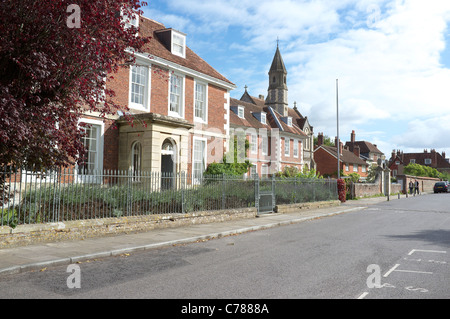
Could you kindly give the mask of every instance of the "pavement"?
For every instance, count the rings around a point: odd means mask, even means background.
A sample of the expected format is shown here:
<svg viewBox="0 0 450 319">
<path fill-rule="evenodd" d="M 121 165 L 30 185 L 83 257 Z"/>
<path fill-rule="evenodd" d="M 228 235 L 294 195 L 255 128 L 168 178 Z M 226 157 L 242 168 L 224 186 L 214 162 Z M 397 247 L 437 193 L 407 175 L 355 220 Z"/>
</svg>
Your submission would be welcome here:
<svg viewBox="0 0 450 319">
<path fill-rule="evenodd" d="M 66 265 L 95 259 L 127 254 L 134 252 L 190 243 L 239 234 L 292 224 L 320 218 L 330 217 L 335 215 L 362 210 L 373 204 L 386 201 L 385 197 L 373 198 L 346 202 L 338 206 L 306 210 L 286 214 L 274 213 L 262 215 L 255 218 L 195 225 L 174 228 L 156 229 L 146 232 L 131 234 L 126 234 L 80 240 L 55 242 L 37 244 L 20 247 L 0 249 L 0 276 L 42 269 L 52 266 Z M 396 197 L 391 197 L 390 200 L 399 199 Z"/>
</svg>

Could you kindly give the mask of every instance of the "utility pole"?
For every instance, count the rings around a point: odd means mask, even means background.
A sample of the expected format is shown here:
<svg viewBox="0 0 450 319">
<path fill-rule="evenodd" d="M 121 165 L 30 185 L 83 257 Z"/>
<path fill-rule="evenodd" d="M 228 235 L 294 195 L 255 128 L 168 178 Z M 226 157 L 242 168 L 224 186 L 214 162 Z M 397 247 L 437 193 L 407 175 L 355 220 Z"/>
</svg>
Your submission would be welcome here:
<svg viewBox="0 0 450 319">
<path fill-rule="evenodd" d="M 338 79 L 336 79 L 336 100 L 337 118 L 337 143 L 336 147 L 337 153 L 337 174 L 339 180 L 340 178 L 340 146 L 339 127 L 339 110 L 338 91 Z"/>
</svg>

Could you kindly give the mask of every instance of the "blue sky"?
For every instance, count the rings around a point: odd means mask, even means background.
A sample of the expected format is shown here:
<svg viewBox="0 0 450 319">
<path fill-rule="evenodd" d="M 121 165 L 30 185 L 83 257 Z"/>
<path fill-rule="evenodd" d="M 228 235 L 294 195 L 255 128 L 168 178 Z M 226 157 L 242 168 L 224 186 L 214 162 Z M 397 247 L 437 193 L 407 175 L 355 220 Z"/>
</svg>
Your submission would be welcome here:
<svg viewBox="0 0 450 319">
<path fill-rule="evenodd" d="M 188 46 L 237 86 L 230 96 L 240 98 L 246 84 L 251 95 L 267 95 L 268 73 L 279 37 L 279 46 L 288 71 L 289 103 L 291 107 L 296 103 L 302 114 L 307 116 L 314 128 L 315 134 L 321 132 L 333 138 L 336 134 L 336 79 L 339 79 L 339 99 L 340 137 L 344 142 L 349 140 L 351 131 L 355 129 L 357 140 L 366 140 L 376 144 L 389 157 L 393 148 L 408 152 L 435 149 L 450 156 L 450 0 L 281 0 L 275 1 L 259 0 L 168 0 L 163 1 L 149 1 L 144 10 L 145 16 L 186 33 Z"/>
</svg>

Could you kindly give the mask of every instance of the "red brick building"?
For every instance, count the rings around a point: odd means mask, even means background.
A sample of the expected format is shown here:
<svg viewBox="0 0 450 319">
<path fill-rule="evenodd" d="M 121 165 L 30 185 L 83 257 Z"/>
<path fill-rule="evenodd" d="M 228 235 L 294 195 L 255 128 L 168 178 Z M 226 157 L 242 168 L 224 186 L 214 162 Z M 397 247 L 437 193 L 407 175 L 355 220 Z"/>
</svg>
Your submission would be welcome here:
<svg viewBox="0 0 450 319">
<path fill-rule="evenodd" d="M 418 164 L 434 168 L 441 172 L 450 172 L 450 165 L 449 161 L 446 157 L 445 152 L 440 153 L 433 149 L 429 151 L 424 149 L 423 153 L 405 153 L 399 150 L 393 150 L 390 158 L 387 166 L 391 169 L 391 176 L 401 175 L 404 174 L 404 167 L 410 164 Z"/>
<path fill-rule="evenodd" d="M 353 130 L 350 137 L 350 141 L 346 142 L 345 147 L 350 151 L 354 153 L 365 161 L 370 164 L 376 164 L 379 159 L 385 160 L 384 153 L 380 151 L 377 147 L 377 145 L 367 141 L 361 141 L 363 140 L 357 141 L 356 138 L 356 134 L 354 130 Z"/>
<path fill-rule="evenodd" d="M 337 138 L 335 138 L 335 146 L 327 146 L 323 144 L 323 133 L 318 133 L 318 144 L 315 149 L 314 154 L 314 158 L 317 165 L 317 171 L 322 175 L 333 177 L 337 178 L 338 164 L 338 155 L 337 151 L 339 148 L 340 171 L 341 169 L 346 176 L 352 173 L 358 173 L 364 180 L 368 175 L 369 164 L 359 157 L 359 147 L 355 147 L 354 152 L 351 152 L 348 147 L 344 147 L 342 142 L 340 142 L 338 147 Z"/>
<path fill-rule="evenodd" d="M 94 114 L 87 114 L 79 121 L 92 124 L 84 141 L 88 151 L 88 159 L 82 168 L 102 170 L 113 169 L 139 171 L 153 171 L 167 173 L 190 172 L 194 173 L 193 179 L 201 176 L 208 163 L 221 160 L 229 131 L 230 91 L 234 89 L 235 85 L 219 73 L 186 45 L 189 36 L 181 32 L 167 27 L 160 23 L 144 17 L 136 19 L 143 36 L 153 37 L 141 53 L 135 53 L 136 63 L 128 67 L 124 66 L 112 79 L 108 79 L 107 86 L 115 91 L 117 103 L 128 106 L 134 118 L 134 126 L 124 118 L 123 113 L 104 121 Z"/>
</svg>

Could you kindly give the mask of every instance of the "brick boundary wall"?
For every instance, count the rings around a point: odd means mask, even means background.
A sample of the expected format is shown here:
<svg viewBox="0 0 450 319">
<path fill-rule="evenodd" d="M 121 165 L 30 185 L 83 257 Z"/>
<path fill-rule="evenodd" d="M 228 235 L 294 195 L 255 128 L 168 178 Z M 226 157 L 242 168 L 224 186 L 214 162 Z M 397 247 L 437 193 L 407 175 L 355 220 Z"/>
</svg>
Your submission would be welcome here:
<svg viewBox="0 0 450 319">
<path fill-rule="evenodd" d="M 397 181 L 398 181 L 402 184 L 403 188 L 403 190 L 402 188 L 403 193 L 409 192 L 409 183 L 412 179 L 413 183 L 415 180 L 419 181 L 419 190 L 421 194 L 423 192 L 428 193 L 433 192 L 434 185 L 435 183 L 440 181 L 440 178 L 423 177 L 407 175 L 396 175 Z"/>
</svg>

